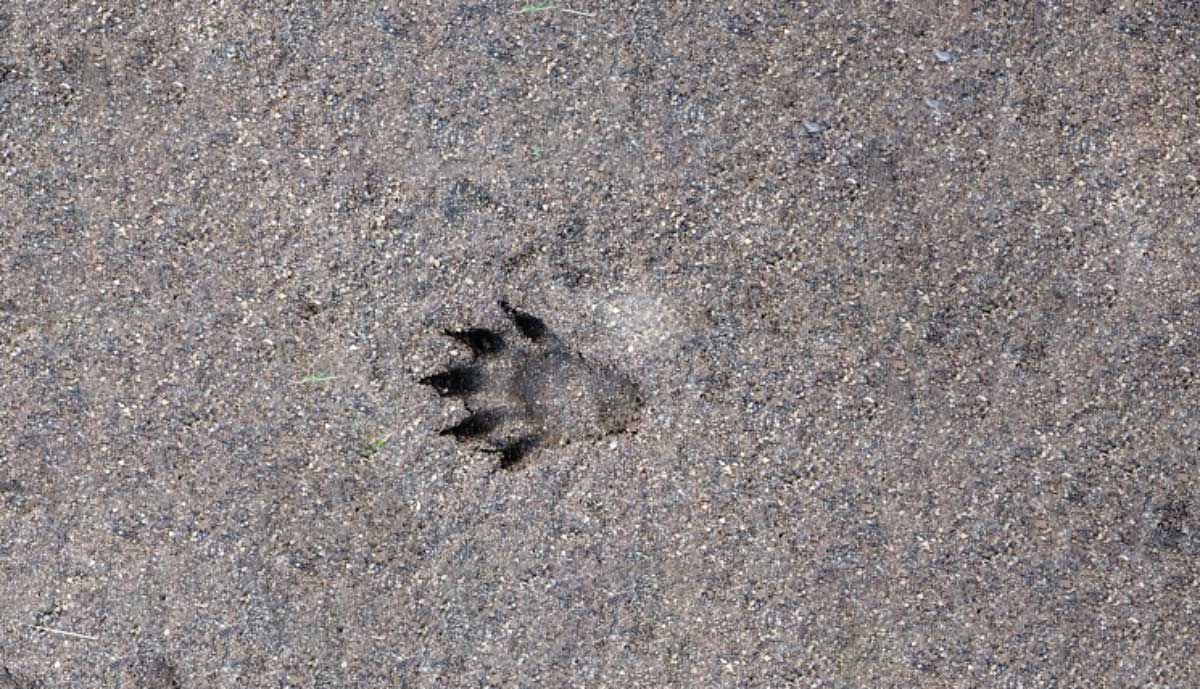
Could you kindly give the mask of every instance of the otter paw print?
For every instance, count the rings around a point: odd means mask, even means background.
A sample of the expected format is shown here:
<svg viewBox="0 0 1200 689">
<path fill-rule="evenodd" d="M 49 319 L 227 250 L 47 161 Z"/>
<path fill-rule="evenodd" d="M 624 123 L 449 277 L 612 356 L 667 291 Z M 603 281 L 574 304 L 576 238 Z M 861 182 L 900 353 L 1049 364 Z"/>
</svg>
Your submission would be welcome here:
<svg viewBox="0 0 1200 689">
<path fill-rule="evenodd" d="M 446 329 L 443 333 L 470 351 L 470 358 L 420 379 L 419 383 L 432 387 L 441 397 L 460 398 L 468 415 L 439 433 L 465 443 L 476 443 L 483 452 L 497 454 L 501 469 L 522 468 L 538 449 L 632 431 L 642 403 L 636 382 L 612 366 L 589 361 L 566 345 L 542 320 L 501 300 L 499 304 L 516 333 L 476 327 L 459 330 Z"/>
</svg>

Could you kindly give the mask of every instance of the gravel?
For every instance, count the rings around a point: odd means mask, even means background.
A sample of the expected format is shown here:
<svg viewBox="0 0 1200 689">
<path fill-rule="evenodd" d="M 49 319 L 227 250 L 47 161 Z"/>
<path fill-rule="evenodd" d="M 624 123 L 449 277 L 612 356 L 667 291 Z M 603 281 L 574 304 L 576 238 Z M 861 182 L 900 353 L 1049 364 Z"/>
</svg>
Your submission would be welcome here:
<svg viewBox="0 0 1200 689">
<path fill-rule="evenodd" d="M 1200 687 L 1200 279 L 1200 7 L 1195 3 L 1042 3 L 564 2 L 554 7 L 482 2 L 328 2 L 315 3 L 17 2 L 0 5 L 0 689 L 43 687 Z M 461 354 L 440 331 L 494 323 L 500 298 L 539 316 L 570 348 L 635 380 L 643 404 L 636 431 L 544 449 L 524 471 L 495 472 L 496 458 L 437 434 L 464 412 L 416 382 Z"/>
</svg>

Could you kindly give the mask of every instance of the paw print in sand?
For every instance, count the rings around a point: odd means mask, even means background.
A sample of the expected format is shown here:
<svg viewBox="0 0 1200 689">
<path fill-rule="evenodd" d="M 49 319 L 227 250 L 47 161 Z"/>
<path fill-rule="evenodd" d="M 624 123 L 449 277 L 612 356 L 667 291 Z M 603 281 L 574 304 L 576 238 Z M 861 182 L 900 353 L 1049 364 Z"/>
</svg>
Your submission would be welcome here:
<svg viewBox="0 0 1200 689">
<path fill-rule="evenodd" d="M 632 431 L 642 404 L 636 382 L 613 367 L 589 361 L 571 349 L 537 317 L 499 301 L 517 336 L 487 328 L 447 329 L 443 333 L 471 351 L 470 359 L 418 380 L 444 397 L 461 398 L 468 416 L 439 432 L 462 442 L 478 442 L 482 451 L 499 455 L 499 468 L 510 469 L 522 467 L 537 449 Z"/>
</svg>

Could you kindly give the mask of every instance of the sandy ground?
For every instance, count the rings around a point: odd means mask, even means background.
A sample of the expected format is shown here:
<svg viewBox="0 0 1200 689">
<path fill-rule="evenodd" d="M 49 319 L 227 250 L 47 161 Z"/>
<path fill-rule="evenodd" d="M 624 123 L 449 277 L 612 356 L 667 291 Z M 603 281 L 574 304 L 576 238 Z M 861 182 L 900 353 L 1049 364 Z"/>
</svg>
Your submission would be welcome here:
<svg viewBox="0 0 1200 689">
<path fill-rule="evenodd" d="M 570 2 L 537 12 L 493 2 L 101 3 L 0 2 L 0 667 L 0 687 L 825 687 L 1200 687 L 1200 59 L 1200 6 L 1195 2 Z M 498 298 L 537 314 L 574 351 L 634 379 L 644 400 L 635 425 L 618 434 L 542 448 L 523 471 L 496 471 L 497 458 L 437 433 L 465 412 L 416 380 L 463 356 L 442 328 L 503 327 Z"/>
</svg>

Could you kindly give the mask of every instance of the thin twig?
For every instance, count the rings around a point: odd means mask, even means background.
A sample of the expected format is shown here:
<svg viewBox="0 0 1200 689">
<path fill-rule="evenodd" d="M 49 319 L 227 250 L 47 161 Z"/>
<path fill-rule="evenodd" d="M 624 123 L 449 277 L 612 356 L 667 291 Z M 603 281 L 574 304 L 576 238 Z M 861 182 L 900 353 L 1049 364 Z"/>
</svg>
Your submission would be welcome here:
<svg viewBox="0 0 1200 689">
<path fill-rule="evenodd" d="M 56 629 L 38 625 L 30 624 L 29 626 L 35 629 L 60 635 L 88 640 L 99 640 L 99 637 L 77 633 L 69 631 Z"/>
<path fill-rule="evenodd" d="M 314 384 L 327 382 L 339 378 L 335 375 L 321 374 L 316 374 L 312 375 L 309 375 L 298 381 L 293 382 L 296 384 Z"/>
<path fill-rule="evenodd" d="M 587 17 L 595 17 L 595 13 L 590 13 L 557 6 L 550 3 L 539 5 L 530 4 L 514 12 L 520 14 L 532 13 L 550 11 L 558 11 L 570 14 Z"/>
</svg>

